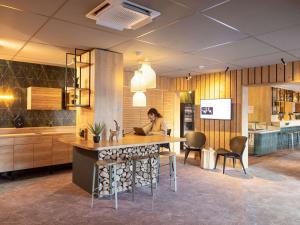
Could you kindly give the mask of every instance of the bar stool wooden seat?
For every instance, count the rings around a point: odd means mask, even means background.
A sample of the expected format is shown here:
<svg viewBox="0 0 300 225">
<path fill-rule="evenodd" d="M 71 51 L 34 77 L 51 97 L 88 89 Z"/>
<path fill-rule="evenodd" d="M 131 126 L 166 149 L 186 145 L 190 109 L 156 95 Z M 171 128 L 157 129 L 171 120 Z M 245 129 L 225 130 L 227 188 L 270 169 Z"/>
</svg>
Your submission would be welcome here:
<svg viewBox="0 0 300 225">
<path fill-rule="evenodd" d="M 117 171 L 117 165 L 124 163 L 126 161 L 119 159 L 115 160 L 99 160 L 95 162 L 93 172 L 92 192 L 92 197 L 91 208 L 93 208 L 94 200 L 94 195 L 96 195 L 96 193 L 99 197 L 100 185 L 99 187 L 100 180 L 100 176 L 97 181 L 97 187 L 95 187 L 95 181 L 96 177 L 98 177 L 97 174 L 99 170 L 100 167 L 104 168 L 104 167 L 108 169 L 109 177 L 109 190 L 110 188 L 109 194 L 111 197 L 112 193 L 112 183 L 114 180 L 114 195 L 115 205 L 115 209 L 118 209 L 118 192 L 116 176 L 117 174 L 116 169 Z"/>
</svg>

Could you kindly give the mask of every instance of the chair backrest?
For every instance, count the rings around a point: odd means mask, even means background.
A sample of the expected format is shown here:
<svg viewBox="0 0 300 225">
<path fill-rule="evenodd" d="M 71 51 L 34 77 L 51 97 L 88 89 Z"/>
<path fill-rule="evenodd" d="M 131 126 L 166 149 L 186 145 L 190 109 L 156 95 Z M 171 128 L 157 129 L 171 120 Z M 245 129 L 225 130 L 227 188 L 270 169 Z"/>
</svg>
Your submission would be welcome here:
<svg viewBox="0 0 300 225">
<path fill-rule="evenodd" d="M 243 136 L 237 136 L 233 138 L 230 141 L 230 150 L 234 152 L 240 154 L 238 155 L 243 155 L 244 150 L 245 150 L 247 139 L 247 137 Z"/>
<path fill-rule="evenodd" d="M 167 135 L 170 136 L 171 134 L 171 129 L 167 129 Z"/>
<path fill-rule="evenodd" d="M 198 148 L 202 148 L 204 147 L 206 142 L 206 138 L 205 134 L 200 132 L 195 132 L 194 131 L 186 133 L 185 138 L 186 136 L 186 144 L 190 147 Z"/>
</svg>

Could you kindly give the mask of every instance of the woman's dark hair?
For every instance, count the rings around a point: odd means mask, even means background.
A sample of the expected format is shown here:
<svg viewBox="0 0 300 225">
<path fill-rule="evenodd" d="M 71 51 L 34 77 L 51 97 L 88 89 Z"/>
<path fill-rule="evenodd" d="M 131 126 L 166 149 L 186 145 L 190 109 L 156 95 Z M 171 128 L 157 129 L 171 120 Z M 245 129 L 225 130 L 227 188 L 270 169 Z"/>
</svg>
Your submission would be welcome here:
<svg viewBox="0 0 300 225">
<path fill-rule="evenodd" d="M 155 115 L 157 118 L 162 118 L 162 115 L 157 111 L 158 110 L 154 108 L 150 108 L 148 112 L 148 115 L 151 114 Z"/>
</svg>

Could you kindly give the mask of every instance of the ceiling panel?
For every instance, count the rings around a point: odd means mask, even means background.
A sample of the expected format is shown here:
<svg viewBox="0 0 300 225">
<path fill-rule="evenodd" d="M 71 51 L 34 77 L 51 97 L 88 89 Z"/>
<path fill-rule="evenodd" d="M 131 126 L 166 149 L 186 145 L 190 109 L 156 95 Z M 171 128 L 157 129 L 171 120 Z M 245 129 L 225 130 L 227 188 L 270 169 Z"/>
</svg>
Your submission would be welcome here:
<svg viewBox="0 0 300 225">
<path fill-rule="evenodd" d="M 257 36 L 257 38 L 266 42 L 281 49 L 286 51 L 300 48 L 300 26 L 295 26 L 293 27 L 292 27 L 273 32 L 259 36 Z"/>
<path fill-rule="evenodd" d="M 266 55 L 254 57 L 238 60 L 232 61 L 232 65 L 233 64 L 245 67 L 249 67 L 260 66 L 265 65 L 276 64 L 281 62 L 281 58 L 285 58 L 283 59 L 287 62 L 296 60 L 296 58 L 290 55 L 283 52 L 279 52 L 281 53 L 277 53 Z"/>
<path fill-rule="evenodd" d="M 158 17 L 151 23 L 143 27 L 136 30 L 131 30 L 119 31 L 103 27 L 103 26 L 96 25 L 96 21 L 88 19 L 85 15 L 94 8 L 100 4 L 104 0 L 69 0 L 58 12 L 54 17 L 82 25 L 104 30 L 110 32 L 116 33 L 119 35 L 134 37 L 148 32 L 152 30 L 170 23 L 180 18 L 191 14 L 193 12 L 187 8 L 171 2 L 167 0 L 150 0 L 152 1 L 144 0 L 131 0 L 131 1 L 155 10 L 161 12 L 161 15 Z"/>
<path fill-rule="evenodd" d="M 204 58 L 201 55 L 197 54 L 174 54 L 169 57 L 155 62 L 155 64 L 159 65 L 163 65 L 173 69 L 181 69 L 195 67 L 212 65 L 219 64 L 220 62 L 215 60 Z"/>
<path fill-rule="evenodd" d="M 170 0 L 172 1 L 190 8 L 194 10 L 204 10 L 208 8 L 220 5 L 223 3 L 228 2 L 228 0 Z"/>
<path fill-rule="evenodd" d="M 12 57 L 14 56 L 25 43 L 25 41 L 23 41 L 12 39 L 1 39 L 0 37 L 0 52 L 1 54 L 11 58 Z"/>
<path fill-rule="evenodd" d="M 0 0 L 0 5 L 4 5 L 16 8 L 22 10 L 30 12 L 33 12 L 49 16 L 53 14 L 65 0 L 18 0 Z"/>
<path fill-rule="evenodd" d="M 4 38 L 5 39 L 11 39 L 26 40 L 30 38 L 45 21 L 46 21 L 47 17 L 36 15 L 30 13 L 26 13 L 21 11 L 17 11 L 15 10 L 2 7 L 0 7 L 0 39 Z"/>
<path fill-rule="evenodd" d="M 130 65 L 135 64 L 140 60 L 144 60 L 146 58 L 151 62 L 159 60 L 165 58 L 170 58 L 170 56 L 176 54 L 180 54 L 180 52 L 164 48 L 147 43 L 135 40 L 131 40 L 127 42 L 125 42 L 110 49 L 110 50 L 123 53 L 124 55 L 124 62 L 126 65 Z M 137 50 L 138 51 L 142 54 L 140 56 L 136 55 Z"/>
<path fill-rule="evenodd" d="M 160 75 L 165 76 L 173 77 L 186 76 L 190 73 L 192 76 L 201 74 L 217 72 L 224 71 L 228 65 L 229 66 L 230 66 L 230 69 L 238 69 L 241 67 L 235 66 L 229 65 L 221 63 L 218 64 L 206 66 L 205 68 L 200 69 L 199 67 L 195 67 L 180 69 L 176 69 L 170 70 L 166 72 L 161 73 Z"/>
<path fill-rule="evenodd" d="M 218 7 L 212 9 L 205 12 L 206 14 L 230 25 L 236 27 L 240 30 L 252 34 L 259 34 L 268 32 L 276 30 L 285 27 L 300 23 L 300 7 L 299 0 L 235 0 L 231 0 L 231 1 Z"/>
<path fill-rule="evenodd" d="M 72 50 L 70 49 L 58 47 L 51 46 L 43 44 L 36 43 L 30 42 L 18 53 L 17 58 L 28 58 L 33 60 L 36 62 L 47 64 L 53 64 L 58 65 L 65 66 L 65 62 L 66 52 L 71 52 Z"/>
<path fill-rule="evenodd" d="M 289 53 L 299 58 L 300 58 L 300 49 L 295 49 L 297 50 L 292 50 L 287 53 Z"/>
<path fill-rule="evenodd" d="M 220 46 L 200 51 L 199 54 L 200 54 L 205 57 L 206 57 L 214 58 L 225 62 L 228 62 L 234 59 L 242 58 L 246 58 L 256 56 L 268 54 L 277 52 L 279 51 L 275 48 L 271 47 L 253 38 L 248 38 L 239 41 Z"/>
<path fill-rule="evenodd" d="M 44 43 L 52 45 L 73 48 L 77 47 L 80 48 L 109 48 L 124 41 L 128 40 L 128 38 L 123 37 L 119 35 L 112 34 L 102 31 L 94 29 L 87 28 L 73 24 L 53 19 L 46 24 L 37 34 L 33 39 L 34 42 Z"/>
<path fill-rule="evenodd" d="M 176 49 L 187 52 L 198 50 L 214 45 L 237 40 L 247 37 L 241 33 L 228 28 L 205 17 L 198 13 L 197 13 L 192 16 L 159 30 L 153 32 L 143 36 L 138 39 L 171 48 Z"/>
</svg>

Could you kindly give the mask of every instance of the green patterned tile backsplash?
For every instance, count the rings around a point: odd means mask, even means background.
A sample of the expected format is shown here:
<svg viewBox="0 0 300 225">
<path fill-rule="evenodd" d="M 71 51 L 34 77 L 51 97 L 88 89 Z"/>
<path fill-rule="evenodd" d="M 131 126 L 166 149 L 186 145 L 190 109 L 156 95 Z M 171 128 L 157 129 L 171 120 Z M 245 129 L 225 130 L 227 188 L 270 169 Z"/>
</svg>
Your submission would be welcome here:
<svg viewBox="0 0 300 225">
<path fill-rule="evenodd" d="M 62 126 L 75 125 L 76 121 L 76 110 L 61 110 L 57 111 L 47 110 L 27 110 L 27 87 L 33 86 L 40 87 L 64 88 L 64 82 L 65 68 L 61 67 L 37 64 L 3 60 L 0 60 L 0 88 L 4 89 L 8 88 L 12 92 L 14 99 L 9 105 L 4 102 L 0 102 L 0 128 L 10 127 L 14 127 L 13 120 L 14 116 L 20 115 L 24 118 L 26 127 L 47 126 L 51 124 L 54 126 Z M 68 81 L 69 84 L 72 81 Z"/>
</svg>

